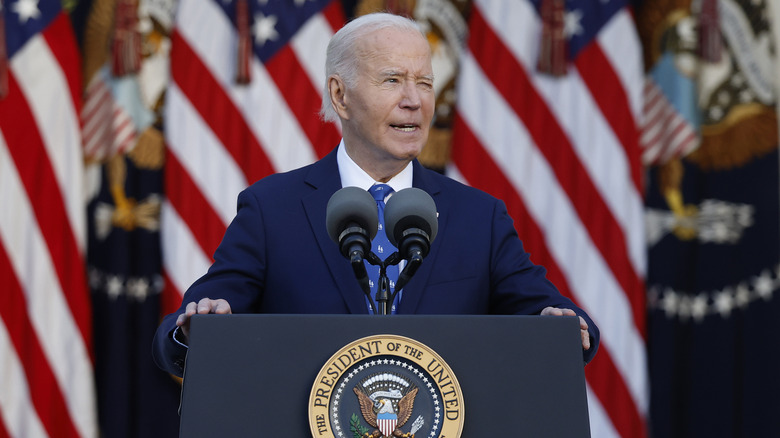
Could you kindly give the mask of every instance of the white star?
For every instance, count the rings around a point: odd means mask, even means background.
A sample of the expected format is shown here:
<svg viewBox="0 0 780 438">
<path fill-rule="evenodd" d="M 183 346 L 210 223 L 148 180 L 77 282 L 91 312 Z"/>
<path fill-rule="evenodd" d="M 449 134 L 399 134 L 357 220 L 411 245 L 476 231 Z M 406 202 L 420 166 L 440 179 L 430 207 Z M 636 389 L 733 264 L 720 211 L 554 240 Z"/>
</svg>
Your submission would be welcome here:
<svg viewBox="0 0 780 438">
<path fill-rule="evenodd" d="M 139 301 L 144 301 L 148 295 L 149 289 L 149 285 L 144 277 L 140 277 L 129 280 L 127 287 L 129 296 Z"/>
<path fill-rule="evenodd" d="M 721 107 L 717 106 L 712 106 L 709 111 L 710 118 L 714 120 L 719 120 L 722 116 L 723 118 L 723 110 Z"/>
<path fill-rule="evenodd" d="M 713 236 L 712 237 L 718 242 L 723 242 L 728 240 L 729 234 L 729 228 L 725 223 L 719 222 L 719 223 L 712 224 L 711 234 L 712 232 Z"/>
<path fill-rule="evenodd" d="M 734 300 L 732 296 L 730 289 L 726 289 L 721 292 L 717 293 L 714 300 L 715 306 L 717 310 L 721 315 L 722 317 L 727 318 L 730 314 L 733 308 L 734 304 Z"/>
<path fill-rule="evenodd" d="M 750 293 L 749 289 L 747 285 L 740 283 L 737 288 L 735 299 L 736 304 L 741 308 L 746 308 L 750 302 Z"/>
<path fill-rule="evenodd" d="M 701 293 L 693 299 L 691 306 L 691 314 L 696 322 L 701 322 L 707 314 L 708 306 L 707 302 L 708 300 L 708 295 L 705 293 Z"/>
<path fill-rule="evenodd" d="M 296 7 L 300 7 L 305 4 L 307 0 L 295 0 L 295 3 Z"/>
<path fill-rule="evenodd" d="M 163 277 L 160 275 L 155 275 L 153 282 L 153 293 L 158 294 L 162 292 L 165 286 Z"/>
<path fill-rule="evenodd" d="M 19 15 L 19 21 L 24 24 L 30 19 L 36 19 L 40 17 L 41 13 L 38 8 L 38 4 L 39 0 L 18 0 L 15 4 L 11 6 L 11 10 Z"/>
<path fill-rule="evenodd" d="M 275 28 L 278 19 L 272 15 L 267 17 L 260 13 L 255 16 L 255 20 L 253 28 L 256 43 L 260 46 L 262 46 L 269 40 L 276 40 L 279 36 Z"/>
<path fill-rule="evenodd" d="M 564 18 L 564 36 L 569 39 L 571 36 L 576 35 L 582 34 L 583 30 L 581 23 L 581 20 L 584 14 L 579 10 L 574 10 L 565 13 Z"/>
<path fill-rule="evenodd" d="M 739 93 L 739 99 L 742 103 L 746 103 L 752 101 L 753 97 L 751 90 L 746 88 Z"/>
<path fill-rule="evenodd" d="M 106 290 L 107 294 L 110 298 L 115 299 L 122 293 L 122 289 L 123 287 L 121 278 L 115 275 L 108 278 L 106 285 Z"/>
<path fill-rule="evenodd" d="M 89 271 L 89 280 L 90 288 L 95 289 L 99 289 L 102 283 L 102 275 L 99 270 L 95 268 L 91 268 Z M 0 1 L 0 11 L 2 11 L 2 1 Z"/>
<path fill-rule="evenodd" d="M 668 318 L 674 317 L 677 311 L 678 305 L 678 299 L 677 295 L 674 290 L 668 289 L 664 292 L 664 296 L 661 300 L 661 306 L 664 310 Z"/>
<path fill-rule="evenodd" d="M 766 270 L 761 273 L 762 274 L 754 279 L 754 286 L 756 291 L 764 300 L 768 301 L 771 299 L 773 290 L 773 282 L 771 276 L 772 275 Z"/>
</svg>

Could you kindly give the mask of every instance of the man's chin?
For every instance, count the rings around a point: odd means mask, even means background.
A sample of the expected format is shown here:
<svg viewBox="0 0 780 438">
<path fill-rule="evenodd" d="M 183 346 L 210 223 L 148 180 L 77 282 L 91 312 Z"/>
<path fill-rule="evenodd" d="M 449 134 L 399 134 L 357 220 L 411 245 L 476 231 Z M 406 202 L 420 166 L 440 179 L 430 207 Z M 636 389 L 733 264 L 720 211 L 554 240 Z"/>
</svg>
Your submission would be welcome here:
<svg viewBox="0 0 780 438">
<path fill-rule="evenodd" d="M 396 145 L 392 150 L 395 157 L 400 160 L 410 161 L 418 157 L 422 151 L 425 143 L 413 142 L 415 143 L 404 143 Z"/>
</svg>

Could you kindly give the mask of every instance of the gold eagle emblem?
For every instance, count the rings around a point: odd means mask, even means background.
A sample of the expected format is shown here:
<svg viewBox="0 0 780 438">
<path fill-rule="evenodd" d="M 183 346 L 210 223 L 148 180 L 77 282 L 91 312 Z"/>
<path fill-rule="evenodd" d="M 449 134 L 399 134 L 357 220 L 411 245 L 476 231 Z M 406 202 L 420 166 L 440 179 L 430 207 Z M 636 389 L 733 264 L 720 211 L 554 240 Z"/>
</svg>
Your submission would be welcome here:
<svg viewBox="0 0 780 438">
<path fill-rule="evenodd" d="M 411 432 L 404 434 L 400 429 L 408 420 L 411 416 L 413 410 L 414 400 L 418 391 L 417 387 L 413 388 L 404 395 L 398 402 L 398 412 L 396 413 L 391 400 L 387 398 L 378 398 L 375 403 L 367 394 L 356 387 L 352 387 L 359 401 L 361 412 L 366 422 L 375 429 L 371 434 L 367 433 L 363 436 L 371 438 L 379 438 L 385 436 L 379 429 L 377 418 L 378 414 L 386 412 L 396 414 L 397 416 L 397 422 L 391 434 L 394 437 L 410 438 L 414 436 Z"/>
</svg>

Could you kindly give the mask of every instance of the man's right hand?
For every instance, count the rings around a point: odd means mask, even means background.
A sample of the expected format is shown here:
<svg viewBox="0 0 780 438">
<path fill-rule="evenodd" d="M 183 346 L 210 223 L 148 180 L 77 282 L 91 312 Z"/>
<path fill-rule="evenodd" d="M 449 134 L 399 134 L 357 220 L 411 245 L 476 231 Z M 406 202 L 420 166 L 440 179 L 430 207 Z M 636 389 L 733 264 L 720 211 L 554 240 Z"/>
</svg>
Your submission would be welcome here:
<svg viewBox="0 0 780 438">
<path fill-rule="evenodd" d="M 189 330 L 190 318 L 196 314 L 232 314 L 231 308 L 228 302 L 223 299 L 214 300 L 209 298 L 204 298 L 197 302 L 192 301 L 186 305 L 185 312 L 179 315 L 176 322 L 176 325 L 181 328 L 182 333 L 187 341 L 189 340 Z"/>
</svg>

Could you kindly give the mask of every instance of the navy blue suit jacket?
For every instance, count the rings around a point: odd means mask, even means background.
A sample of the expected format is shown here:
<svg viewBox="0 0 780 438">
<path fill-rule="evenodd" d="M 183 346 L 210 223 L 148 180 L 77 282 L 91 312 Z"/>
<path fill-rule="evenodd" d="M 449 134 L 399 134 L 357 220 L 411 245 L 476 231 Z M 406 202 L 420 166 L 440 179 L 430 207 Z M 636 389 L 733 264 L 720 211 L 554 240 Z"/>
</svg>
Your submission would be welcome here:
<svg viewBox="0 0 780 438">
<path fill-rule="evenodd" d="M 340 254 L 338 247 L 329 237 L 325 226 L 326 206 L 331 196 L 341 188 L 335 150 L 314 164 L 289 172 L 268 176 L 243 191 L 238 198 L 238 211 L 214 256 L 215 261 L 207 273 L 189 288 L 178 311 L 165 317 L 155 336 L 154 355 L 159 367 L 180 376 L 186 349 L 172 339 L 176 319 L 187 303 L 206 297 L 227 299 L 234 313 L 281 313 L 364 314 L 368 312 L 366 300 L 347 259 Z M 590 327 L 591 348 L 583 354 L 586 362 L 592 358 L 597 348 L 599 333 L 593 321 L 555 288 L 546 278 L 544 268 L 531 263 L 518 237 L 503 202 L 481 191 L 464 185 L 423 167 L 415 160 L 413 164 L 413 185 L 429 193 L 437 205 L 439 226 L 438 233 L 424 262 L 405 288 L 398 309 L 398 314 L 537 314 L 547 306 L 572 309 L 585 318 Z"/>
</svg>

